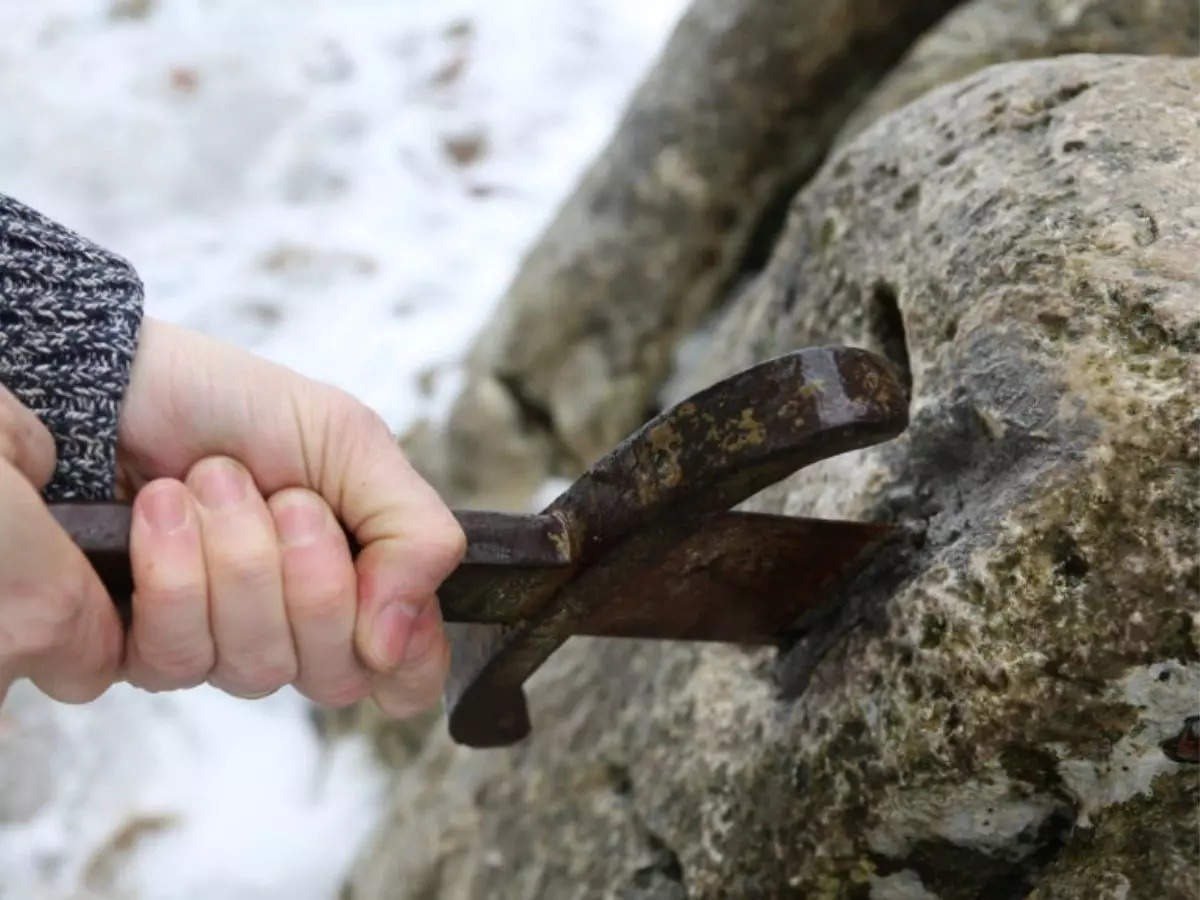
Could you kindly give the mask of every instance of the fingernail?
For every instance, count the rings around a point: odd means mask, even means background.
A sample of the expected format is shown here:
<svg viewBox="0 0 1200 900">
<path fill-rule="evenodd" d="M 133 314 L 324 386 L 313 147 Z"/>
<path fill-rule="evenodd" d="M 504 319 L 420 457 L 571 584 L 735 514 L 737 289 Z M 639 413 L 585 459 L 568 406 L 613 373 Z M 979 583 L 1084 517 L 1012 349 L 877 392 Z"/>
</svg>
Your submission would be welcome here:
<svg viewBox="0 0 1200 900">
<path fill-rule="evenodd" d="M 198 500 L 209 509 L 220 509 L 233 506 L 241 502 L 246 494 L 246 478 L 243 472 L 231 462 L 223 459 L 217 459 L 205 463 L 196 475 L 195 492 Z"/>
<path fill-rule="evenodd" d="M 418 612 L 409 605 L 399 601 L 392 601 L 384 606 L 376 616 L 372 639 L 374 654 L 378 664 L 385 670 L 390 670 L 399 664 L 404 654 L 408 636 Z"/>
<path fill-rule="evenodd" d="M 139 505 L 141 512 L 152 529 L 164 534 L 169 534 L 178 530 L 186 523 L 188 510 L 184 490 L 176 485 L 158 487 L 152 487 L 146 492 Z"/>
<path fill-rule="evenodd" d="M 326 513 L 321 504 L 314 498 L 306 494 L 298 493 L 276 509 L 275 514 L 277 533 L 284 546 L 300 546 L 312 543 L 323 534 L 326 526 Z"/>
</svg>

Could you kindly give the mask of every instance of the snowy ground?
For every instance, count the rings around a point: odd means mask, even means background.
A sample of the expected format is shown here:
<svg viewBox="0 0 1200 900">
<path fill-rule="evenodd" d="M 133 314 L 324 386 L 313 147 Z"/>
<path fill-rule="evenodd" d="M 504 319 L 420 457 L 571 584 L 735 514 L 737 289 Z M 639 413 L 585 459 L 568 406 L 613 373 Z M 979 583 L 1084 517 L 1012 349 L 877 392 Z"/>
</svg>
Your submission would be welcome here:
<svg viewBox="0 0 1200 900">
<path fill-rule="evenodd" d="M 595 150 L 683 6 L 683 0 L 306 0 L 0 0 L 0 188 L 129 257 L 144 277 L 149 313 L 211 332 L 355 392 L 401 430 L 416 415 L 438 412 L 455 390 L 457 361 L 539 228 Z M 88 708 L 57 707 L 23 685 L 0 712 L 0 898 L 224 898 L 331 898 L 375 814 L 384 776 L 354 738 L 323 750 L 298 698 L 288 692 L 250 705 L 204 690 L 158 697 L 116 689 Z"/>
</svg>

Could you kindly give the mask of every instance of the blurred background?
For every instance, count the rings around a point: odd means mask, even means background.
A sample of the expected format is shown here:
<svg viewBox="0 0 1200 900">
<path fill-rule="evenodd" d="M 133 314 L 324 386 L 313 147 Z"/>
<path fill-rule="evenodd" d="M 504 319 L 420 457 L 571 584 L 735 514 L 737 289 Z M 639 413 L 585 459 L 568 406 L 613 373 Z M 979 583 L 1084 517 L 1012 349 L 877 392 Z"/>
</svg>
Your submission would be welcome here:
<svg viewBox="0 0 1200 900">
<path fill-rule="evenodd" d="M 460 379 L 459 361 L 530 243 L 614 125 L 624 103 L 682 11 L 683 0 L 303 0 L 38 0 L 0 0 L 0 189 L 131 259 L 146 283 L 147 313 L 208 332 L 351 391 L 378 410 L 399 433 L 419 417 L 441 416 Z M 66 708 L 18 684 L 0 713 L 0 898 L 336 898 L 346 869 L 379 815 L 388 775 L 362 736 L 324 737 L 305 701 L 288 691 L 251 704 L 205 689 L 160 696 L 116 688 L 91 706 Z"/>
</svg>

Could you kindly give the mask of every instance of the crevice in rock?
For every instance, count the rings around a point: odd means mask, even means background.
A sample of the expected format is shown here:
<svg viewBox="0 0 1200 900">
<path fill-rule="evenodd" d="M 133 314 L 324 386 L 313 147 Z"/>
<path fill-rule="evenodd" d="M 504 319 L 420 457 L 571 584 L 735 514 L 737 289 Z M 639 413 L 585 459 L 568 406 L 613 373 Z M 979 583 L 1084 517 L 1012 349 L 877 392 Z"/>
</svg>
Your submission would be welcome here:
<svg viewBox="0 0 1200 900">
<path fill-rule="evenodd" d="M 532 397 L 520 375 L 512 374 L 496 374 L 496 380 L 513 401 L 520 417 L 519 431 L 529 439 L 544 438 L 549 446 L 549 463 L 543 477 L 576 477 L 586 465 L 562 437 L 550 408 Z"/>
<path fill-rule="evenodd" d="M 630 820 L 645 845 L 645 863 L 634 870 L 625 888 L 619 895 L 624 900 L 683 900 L 687 896 L 682 865 L 678 855 L 662 836 L 648 825 L 639 811 L 634 798 L 634 783 L 628 767 L 620 763 L 608 762 L 605 773 L 613 792 L 627 804 Z"/>
<path fill-rule="evenodd" d="M 534 400 L 525 389 L 521 379 L 518 375 L 506 375 L 497 373 L 496 379 L 512 398 L 520 413 L 523 425 L 529 430 L 533 430 L 554 433 L 554 420 L 551 411 L 545 406 Z"/>
<path fill-rule="evenodd" d="M 989 853 L 939 838 L 918 841 L 904 857 L 899 859 L 877 856 L 873 859 L 878 873 L 885 875 L 908 869 L 916 873 L 925 887 L 943 900 L 1022 900 L 1035 889 L 1039 873 L 1057 858 L 1064 849 L 1074 824 L 1074 818 L 1063 809 L 1053 813 L 1037 825 L 1017 835 L 1007 855 Z M 963 877 L 966 872 L 972 873 L 970 878 Z"/>
<path fill-rule="evenodd" d="M 762 271 L 773 254 L 778 241 L 784 231 L 794 196 L 811 178 L 816 169 L 816 163 L 783 180 L 772 196 L 764 205 L 750 231 L 740 255 L 725 282 L 718 291 L 718 305 L 730 299 L 737 293 L 738 286 Z"/>
<path fill-rule="evenodd" d="M 633 886 L 645 889 L 660 888 L 664 881 L 683 886 L 683 870 L 677 854 L 656 834 L 648 829 L 639 821 L 642 826 L 647 844 L 652 857 L 652 862 L 635 870 L 633 877 Z"/>
<path fill-rule="evenodd" d="M 873 287 L 867 310 L 868 329 L 883 353 L 899 370 L 906 392 L 911 396 L 912 378 L 906 331 L 895 288 L 886 282 L 879 282 Z"/>
<path fill-rule="evenodd" d="M 1052 552 L 1056 571 L 1067 581 L 1076 582 L 1085 578 L 1090 569 L 1090 565 L 1082 555 L 1076 542 L 1072 536 L 1064 532 L 1059 534 L 1054 544 Z"/>
</svg>

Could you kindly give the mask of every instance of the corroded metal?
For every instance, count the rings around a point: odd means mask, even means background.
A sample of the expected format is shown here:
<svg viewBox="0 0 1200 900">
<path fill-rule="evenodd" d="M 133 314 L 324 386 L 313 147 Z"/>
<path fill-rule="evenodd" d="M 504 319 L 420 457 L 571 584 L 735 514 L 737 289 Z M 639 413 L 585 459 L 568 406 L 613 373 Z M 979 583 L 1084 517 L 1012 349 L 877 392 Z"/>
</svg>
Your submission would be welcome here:
<svg viewBox="0 0 1200 900">
<path fill-rule="evenodd" d="M 727 509 L 811 462 L 894 437 L 907 426 L 907 396 L 889 363 L 863 350 L 833 347 L 805 349 L 765 362 L 724 380 L 655 417 L 588 470 L 543 512 L 565 520 L 573 548 L 571 566 L 536 572 L 522 582 L 520 624 L 459 626 L 454 632 L 454 651 L 447 692 L 450 732 L 457 741 L 473 746 L 499 746 L 522 739 L 531 727 L 521 685 L 560 644 L 585 626 L 649 560 L 704 530 L 707 515 Z"/>
<path fill-rule="evenodd" d="M 595 564 L 586 575 L 565 586 L 559 598 L 589 611 L 576 624 L 574 633 L 594 636 L 776 644 L 819 602 L 832 579 L 852 566 L 864 553 L 892 532 L 890 526 L 731 512 L 708 516 L 698 531 L 665 546 L 657 534 L 645 533 L 646 540 L 626 542 L 621 552 Z"/>
<path fill-rule="evenodd" d="M 76 502 L 49 505 L 50 512 L 84 553 L 112 598 L 123 623 L 128 626 L 131 619 L 131 596 L 133 585 L 129 555 L 131 508 L 125 504 Z"/>
<path fill-rule="evenodd" d="M 516 515 L 484 511 L 465 510 L 453 512 L 469 539 L 461 566 L 443 586 L 440 595 L 446 618 L 452 621 L 493 622 L 516 621 L 521 604 L 509 594 L 519 594 L 521 573 L 568 566 L 571 562 L 569 538 L 563 519 L 552 515 Z M 131 596 L 133 586 L 129 553 L 131 506 L 122 503 L 88 502 L 50 503 L 49 511 L 86 556 L 101 579 L 126 625 L 132 617 Z M 481 596 L 478 588 L 481 584 L 493 589 Z M 351 550 L 356 556 L 358 547 L 350 537 Z"/>
<path fill-rule="evenodd" d="M 885 526 L 728 512 L 732 506 L 808 463 L 896 436 L 907 425 L 906 395 L 888 364 L 868 352 L 840 347 L 800 350 L 734 375 L 654 418 L 603 458 L 539 515 L 523 516 L 471 511 L 455 512 L 469 539 L 465 561 L 440 588 L 439 597 L 454 651 L 446 698 L 453 738 L 479 748 L 521 740 L 530 728 L 522 682 L 571 634 L 771 643 L 822 602 L 828 584 L 889 531 Z M 50 509 L 91 560 L 127 621 L 130 613 L 129 507 L 118 504 L 55 504 Z"/>
</svg>

